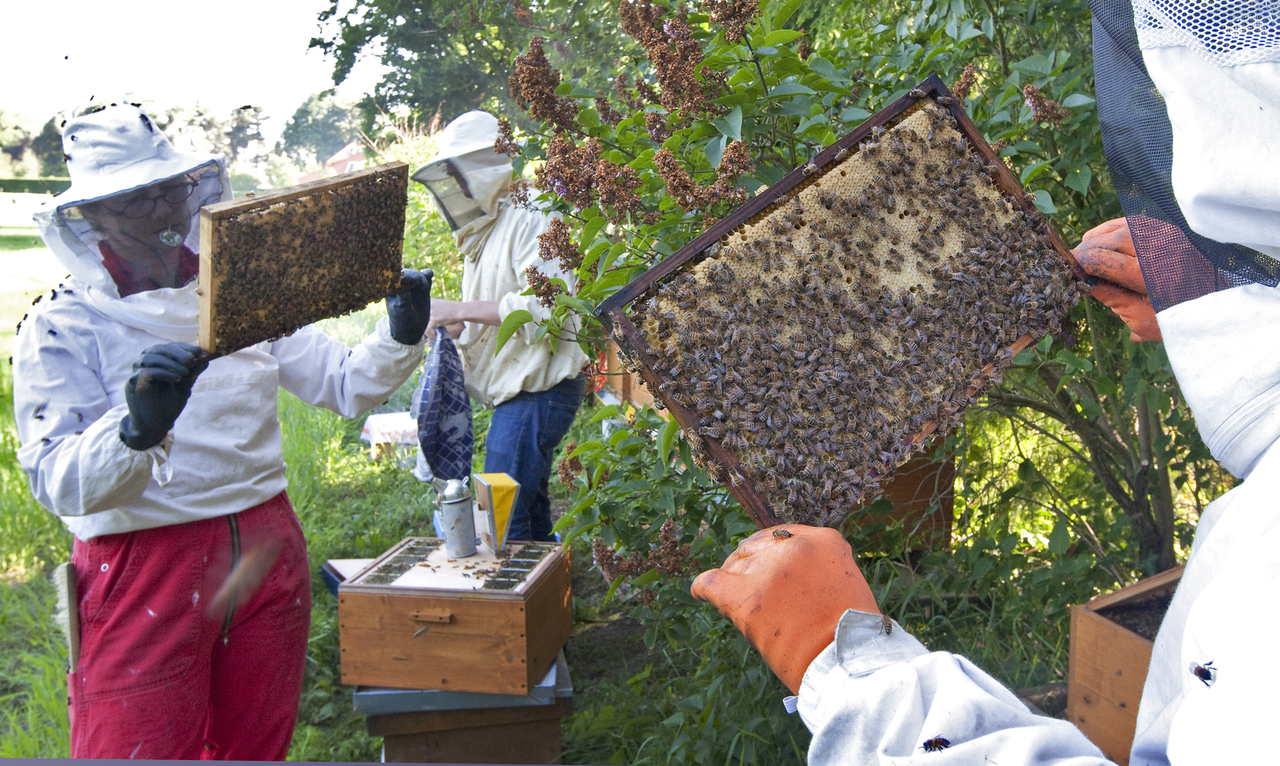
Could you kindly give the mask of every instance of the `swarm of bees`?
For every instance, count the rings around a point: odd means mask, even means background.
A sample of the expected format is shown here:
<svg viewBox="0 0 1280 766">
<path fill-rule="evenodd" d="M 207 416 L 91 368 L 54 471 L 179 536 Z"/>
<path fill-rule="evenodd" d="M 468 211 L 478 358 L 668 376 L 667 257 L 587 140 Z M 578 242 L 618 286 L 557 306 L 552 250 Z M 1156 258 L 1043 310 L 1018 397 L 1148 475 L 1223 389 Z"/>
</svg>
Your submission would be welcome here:
<svg viewBox="0 0 1280 766">
<path fill-rule="evenodd" d="M 1079 294 L 1040 214 L 1007 197 L 992 180 L 995 170 L 969 144 L 950 112 L 923 98 L 893 128 L 875 127 L 869 139 L 808 178 L 791 193 L 652 286 L 634 302 L 630 320 L 639 331 L 638 350 L 622 343 L 623 356 L 634 366 L 643 359 L 661 382 L 656 393 L 669 405 L 691 413 L 696 423 L 685 431 L 697 463 L 734 489 L 750 485 L 785 523 L 832 524 L 877 492 L 879 482 L 923 445 L 925 431 L 945 432 L 961 422 L 963 411 L 1012 359 L 1014 343 L 1057 330 Z M 732 459 L 716 462 L 705 447 L 716 441 Z"/>
<path fill-rule="evenodd" d="M 284 335 L 320 319 L 352 312 L 383 298 L 399 284 L 407 192 L 407 168 L 401 162 L 394 167 L 367 172 L 354 182 L 338 181 L 300 196 L 284 193 L 206 207 L 202 214 L 201 345 L 207 351 L 220 355 Z"/>
</svg>

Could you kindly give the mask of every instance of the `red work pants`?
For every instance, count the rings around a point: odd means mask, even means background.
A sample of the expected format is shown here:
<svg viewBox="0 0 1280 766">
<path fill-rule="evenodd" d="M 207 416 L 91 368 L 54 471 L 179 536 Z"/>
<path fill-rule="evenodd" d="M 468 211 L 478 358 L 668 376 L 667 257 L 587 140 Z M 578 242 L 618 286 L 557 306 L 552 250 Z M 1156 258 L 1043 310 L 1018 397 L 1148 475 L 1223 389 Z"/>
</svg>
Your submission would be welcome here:
<svg viewBox="0 0 1280 766">
<path fill-rule="evenodd" d="M 73 554 L 79 598 L 81 641 L 79 667 L 69 677 L 72 758 L 284 760 L 294 730 L 305 662 L 311 602 L 309 567 L 301 528 L 285 493 L 236 515 L 74 542 Z M 241 552 L 272 539 L 283 543 L 279 556 L 253 595 L 238 600 L 228 620 L 227 610 L 211 615 L 206 607 L 231 570 L 234 537 Z"/>
</svg>

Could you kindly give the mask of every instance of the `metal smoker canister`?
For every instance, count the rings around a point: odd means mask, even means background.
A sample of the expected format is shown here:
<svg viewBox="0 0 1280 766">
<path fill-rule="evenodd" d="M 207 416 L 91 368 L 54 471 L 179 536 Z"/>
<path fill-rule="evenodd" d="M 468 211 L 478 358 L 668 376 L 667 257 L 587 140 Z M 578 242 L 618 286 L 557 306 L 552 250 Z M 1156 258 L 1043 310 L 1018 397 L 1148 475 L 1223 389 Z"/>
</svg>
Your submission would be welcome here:
<svg viewBox="0 0 1280 766">
<path fill-rule="evenodd" d="M 466 480 L 450 479 L 439 492 L 440 514 L 444 531 L 446 554 L 449 558 L 461 558 L 470 556 L 476 553 L 475 528 L 472 504 L 472 494 Z"/>
</svg>

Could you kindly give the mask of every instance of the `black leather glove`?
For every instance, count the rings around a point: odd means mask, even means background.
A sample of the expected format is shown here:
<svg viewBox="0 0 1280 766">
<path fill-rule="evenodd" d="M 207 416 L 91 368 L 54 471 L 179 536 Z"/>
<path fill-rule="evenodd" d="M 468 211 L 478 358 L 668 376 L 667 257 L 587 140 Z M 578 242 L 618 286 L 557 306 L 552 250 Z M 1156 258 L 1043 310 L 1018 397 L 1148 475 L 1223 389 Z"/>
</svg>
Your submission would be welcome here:
<svg viewBox="0 0 1280 766">
<path fill-rule="evenodd" d="M 386 298 L 387 311 L 390 321 L 390 333 L 393 339 L 405 345 L 415 345 L 419 343 L 429 323 L 431 306 L 430 291 L 433 273 L 430 269 L 423 271 L 403 269 L 399 289 Z"/>
<path fill-rule="evenodd" d="M 145 350 L 133 367 L 134 373 L 126 383 L 125 392 L 129 413 L 120 421 L 120 437 L 126 446 L 141 451 L 160 443 L 169 431 L 187 403 L 196 377 L 208 367 L 208 361 L 203 351 L 196 345 L 175 342 L 154 346 Z"/>
</svg>

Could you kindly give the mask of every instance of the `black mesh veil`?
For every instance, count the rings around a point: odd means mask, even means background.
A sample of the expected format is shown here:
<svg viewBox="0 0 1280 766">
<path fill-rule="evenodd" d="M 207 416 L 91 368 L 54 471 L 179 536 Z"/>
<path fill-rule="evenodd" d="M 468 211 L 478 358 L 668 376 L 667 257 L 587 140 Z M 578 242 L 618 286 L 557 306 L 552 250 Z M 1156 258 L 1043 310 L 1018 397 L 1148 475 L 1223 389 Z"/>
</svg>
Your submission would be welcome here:
<svg viewBox="0 0 1280 766">
<path fill-rule="evenodd" d="M 1131 230 L 1150 300 L 1157 311 L 1212 292 L 1254 282 L 1275 287 L 1280 280 L 1280 262 L 1246 246 L 1215 241 L 1192 231 L 1176 201 L 1170 179 L 1172 162 L 1172 128 L 1164 102 L 1147 72 L 1138 42 L 1131 0 L 1091 0 L 1097 103 L 1108 167 Z"/>
</svg>

